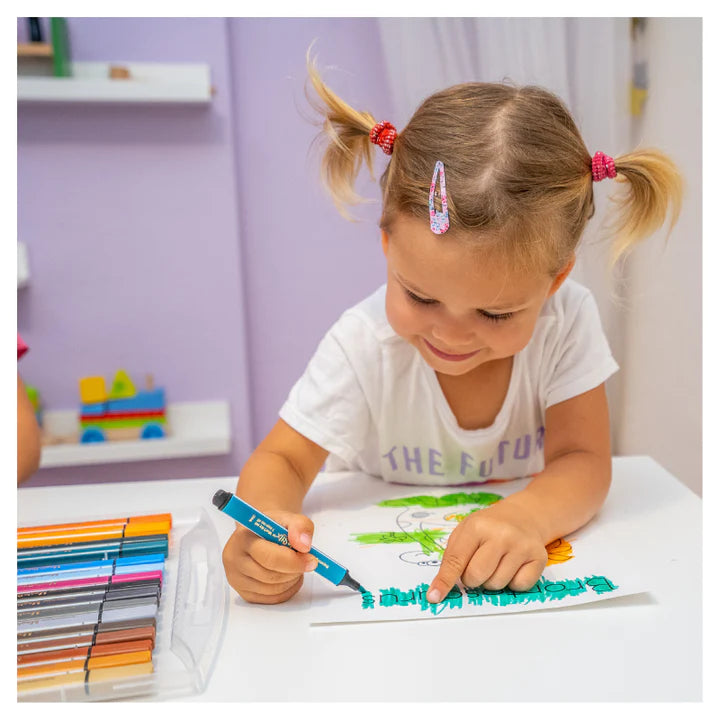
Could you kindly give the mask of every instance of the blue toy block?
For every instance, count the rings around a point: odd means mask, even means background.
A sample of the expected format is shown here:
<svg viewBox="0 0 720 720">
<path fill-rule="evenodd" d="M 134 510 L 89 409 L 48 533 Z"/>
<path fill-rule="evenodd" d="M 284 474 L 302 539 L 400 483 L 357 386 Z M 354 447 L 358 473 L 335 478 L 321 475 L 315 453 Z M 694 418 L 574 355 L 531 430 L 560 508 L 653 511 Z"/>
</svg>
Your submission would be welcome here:
<svg viewBox="0 0 720 720">
<path fill-rule="evenodd" d="M 141 436 L 140 434 L 141 439 L 153 439 L 162 438 L 165 436 L 165 432 L 163 428 L 160 424 L 156 423 L 147 423 L 142 429 Z"/>
<path fill-rule="evenodd" d="M 165 406 L 165 393 L 163 388 L 139 391 L 134 397 L 115 400 L 109 400 L 107 403 L 107 412 L 111 413 L 116 412 L 126 412 L 155 410 L 160 411 L 164 410 Z"/>
<path fill-rule="evenodd" d="M 102 415 L 106 412 L 107 408 L 107 403 L 103 402 L 104 403 L 82 404 L 80 407 L 80 411 L 81 415 L 85 415 L 98 416 Z"/>
<path fill-rule="evenodd" d="M 104 442 L 106 439 L 104 432 L 100 428 L 94 427 L 89 427 L 84 430 L 80 439 L 80 443 L 91 443 Z"/>
</svg>

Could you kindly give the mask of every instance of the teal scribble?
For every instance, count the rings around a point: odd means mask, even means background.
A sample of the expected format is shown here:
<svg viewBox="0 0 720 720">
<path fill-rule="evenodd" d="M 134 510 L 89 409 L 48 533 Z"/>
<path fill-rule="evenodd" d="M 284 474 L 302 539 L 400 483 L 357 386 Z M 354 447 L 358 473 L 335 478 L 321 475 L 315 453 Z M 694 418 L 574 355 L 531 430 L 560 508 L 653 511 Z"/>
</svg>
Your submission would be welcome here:
<svg viewBox="0 0 720 720">
<path fill-rule="evenodd" d="M 585 578 L 586 583 L 597 593 L 600 594 L 613 591 L 619 588 L 611 582 L 611 581 L 604 577 L 593 576 L 589 578 Z"/>
<path fill-rule="evenodd" d="M 503 496 L 497 494 L 484 492 L 457 492 L 440 496 L 423 495 L 401 498 L 385 500 L 378 503 L 379 507 L 402 507 L 419 506 L 425 508 L 429 508 L 448 507 L 456 505 L 476 504 L 481 507 L 486 507 L 503 499 Z"/>
<path fill-rule="evenodd" d="M 429 585 L 421 583 L 414 590 L 405 591 L 392 587 L 379 590 L 378 607 L 390 607 L 415 605 L 422 611 L 429 611 L 434 615 L 439 615 L 447 609 L 458 609 L 464 606 L 481 606 L 485 604 L 496 606 L 525 605 L 538 602 L 558 601 L 568 597 L 574 597 L 591 591 L 599 595 L 617 590 L 618 586 L 607 577 L 594 575 L 589 577 L 559 580 L 548 580 L 544 576 L 528 591 L 514 591 L 507 588 L 500 590 L 488 590 L 481 587 L 467 588 L 463 591 L 456 587 L 452 588 L 444 600 L 436 604 L 428 603 L 426 596 Z M 363 609 L 375 608 L 374 598 L 370 592 L 363 595 Z M 370 594 L 372 602 L 364 597 Z"/>
<path fill-rule="evenodd" d="M 371 592 L 367 591 L 362 593 L 362 598 L 363 602 L 362 609 L 374 608 L 375 604 L 374 597 Z"/>
</svg>

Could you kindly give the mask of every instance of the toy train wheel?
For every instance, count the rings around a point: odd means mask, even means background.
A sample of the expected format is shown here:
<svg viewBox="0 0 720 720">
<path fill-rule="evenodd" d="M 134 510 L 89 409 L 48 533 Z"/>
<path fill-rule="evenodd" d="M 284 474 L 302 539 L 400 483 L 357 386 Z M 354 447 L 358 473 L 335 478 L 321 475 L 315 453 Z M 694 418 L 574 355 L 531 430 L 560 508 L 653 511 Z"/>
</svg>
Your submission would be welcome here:
<svg viewBox="0 0 720 720">
<path fill-rule="evenodd" d="M 80 439 L 80 443 L 91 443 L 104 442 L 106 441 L 106 437 L 104 433 L 100 428 L 94 427 L 89 427 L 84 430 Z"/>
<path fill-rule="evenodd" d="M 154 423 L 149 423 L 142 427 L 141 436 L 140 434 L 141 439 L 154 439 L 161 438 L 165 437 L 165 432 L 163 428 L 160 424 Z"/>
</svg>

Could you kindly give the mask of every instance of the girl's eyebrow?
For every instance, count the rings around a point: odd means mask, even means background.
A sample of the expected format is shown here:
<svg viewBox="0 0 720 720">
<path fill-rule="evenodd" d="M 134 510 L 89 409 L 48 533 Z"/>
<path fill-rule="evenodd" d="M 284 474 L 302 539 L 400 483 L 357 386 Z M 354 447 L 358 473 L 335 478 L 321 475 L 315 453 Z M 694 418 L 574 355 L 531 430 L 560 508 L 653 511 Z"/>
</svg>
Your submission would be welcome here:
<svg viewBox="0 0 720 720">
<path fill-rule="evenodd" d="M 477 309 L 485 312 L 498 313 L 514 312 L 522 309 L 527 305 L 529 301 L 523 300 L 515 303 L 507 303 L 503 305 L 492 305 Z M 431 295 L 421 290 L 404 278 L 401 274 L 396 272 L 396 277 L 409 289 L 427 299 L 432 299 Z"/>
</svg>

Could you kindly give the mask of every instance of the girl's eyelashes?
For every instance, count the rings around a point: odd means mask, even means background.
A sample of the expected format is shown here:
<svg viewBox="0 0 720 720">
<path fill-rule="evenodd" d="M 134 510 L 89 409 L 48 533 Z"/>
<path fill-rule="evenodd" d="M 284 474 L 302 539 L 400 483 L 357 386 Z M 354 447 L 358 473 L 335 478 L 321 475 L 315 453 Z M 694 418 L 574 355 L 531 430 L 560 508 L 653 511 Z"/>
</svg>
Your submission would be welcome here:
<svg viewBox="0 0 720 720">
<path fill-rule="evenodd" d="M 405 287 L 404 289 L 407 295 L 411 300 L 417 303 L 424 305 L 432 305 L 437 303 L 437 301 L 432 299 L 423 298 L 417 295 Z"/>
<path fill-rule="evenodd" d="M 509 319 L 515 314 L 512 312 L 493 314 L 483 310 L 476 311 L 483 317 L 487 319 L 492 322 L 498 322 Z"/>
<path fill-rule="evenodd" d="M 509 319 L 514 316 L 514 312 L 501 313 L 495 314 L 490 313 L 484 310 L 479 310 L 477 312 L 480 316 L 492 322 L 498 322 Z M 407 288 L 403 287 L 405 292 L 411 301 L 425 306 L 438 304 L 438 300 L 420 297 Z"/>
</svg>

